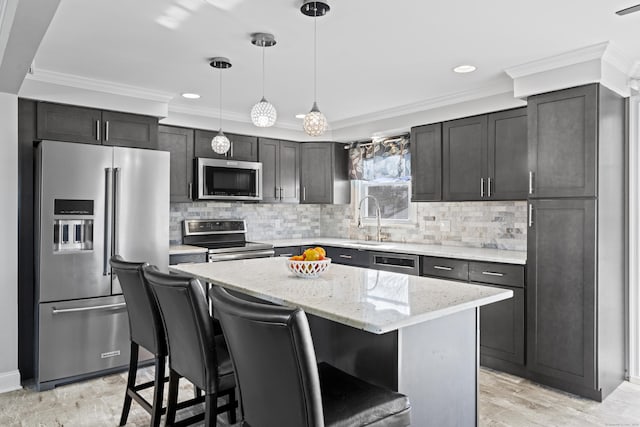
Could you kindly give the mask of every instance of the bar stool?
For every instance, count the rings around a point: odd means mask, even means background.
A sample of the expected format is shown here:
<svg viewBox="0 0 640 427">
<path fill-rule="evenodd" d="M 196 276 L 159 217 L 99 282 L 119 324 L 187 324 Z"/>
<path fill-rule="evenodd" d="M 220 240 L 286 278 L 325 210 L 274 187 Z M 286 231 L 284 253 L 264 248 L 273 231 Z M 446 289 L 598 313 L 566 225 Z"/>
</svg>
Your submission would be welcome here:
<svg viewBox="0 0 640 427">
<path fill-rule="evenodd" d="M 140 262 L 128 262 L 118 255 L 114 255 L 110 260 L 112 270 L 119 280 L 127 306 L 130 336 L 130 358 L 127 385 L 121 418 L 119 426 L 126 425 L 131 405 L 133 399 L 145 409 L 151 416 L 151 426 L 159 426 L 161 417 L 165 410 L 162 406 L 164 382 L 169 378 L 165 378 L 165 363 L 167 355 L 167 349 L 162 322 L 154 297 L 146 285 L 141 269 L 148 264 Z M 143 347 L 154 355 L 155 373 L 154 381 L 147 382 L 136 385 L 138 365 L 139 347 Z M 152 403 L 148 402 L 139 392 L 154 386 L 154 394 Z"/>
<path fill-rule="evenodd" d="M 143 274 L 153 293 L 159 309 L 165 333 L 169 357 L 169 384 L 167 408 L 166 425 L 180 426 L 192 424 L 204 418 L 205 426 L 216 426 L 216 414 L 227 412 L 230 424 L 236 422 L 235 411 L 238 405 L 235 396 L 235 381 L 233 368 L 223 335 L 214 335 L 214 323 L 208 309 L 205 293 L 198 280 L 179 275 L 162 273 L 153 266 L 144 266 Z M 181 375 L 205 393 L 205 397 L 198 397 L 189 401 L 177 404 L 178 390 L 178 382 Z M 175 423 L 176 410 L 187 405 L 200 403 L 205 400 L 205 412 Z M 218 406 L 218 398 L 227 396 L 228 403 Z"/>
<path fill-rule="evenodd" d="M 385 426 L 402 427 L 410 425 L 410 406 L 407 396 L 368 383 L 350 375 L 326 363 L 317 364 L 312 340 L 306 315 L 302 310 L 247 301 L 231 295 L 224 289 L 216 286 L 209 291 L 216 308 L 235 368 L 244 424 L 248 427 L 330 427 Z"/>
</svg>

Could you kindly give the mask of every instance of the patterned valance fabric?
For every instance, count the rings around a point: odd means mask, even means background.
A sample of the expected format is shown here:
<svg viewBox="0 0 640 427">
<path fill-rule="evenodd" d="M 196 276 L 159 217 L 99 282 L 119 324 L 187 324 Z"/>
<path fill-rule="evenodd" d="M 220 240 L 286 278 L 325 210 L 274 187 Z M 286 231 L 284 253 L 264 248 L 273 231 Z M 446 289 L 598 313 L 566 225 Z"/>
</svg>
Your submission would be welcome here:
<svg viewBox="0 0 640 427">
<path fill-rule="evenodd" d="M 411 176 L 410 160 L 409 139 L 406 135 L 401 137 L 388 138 L 355 145 L 349 151 L 349 176 L 351 180 L 380 181 L 405 181 L 410 180 Z"/>
</svg>

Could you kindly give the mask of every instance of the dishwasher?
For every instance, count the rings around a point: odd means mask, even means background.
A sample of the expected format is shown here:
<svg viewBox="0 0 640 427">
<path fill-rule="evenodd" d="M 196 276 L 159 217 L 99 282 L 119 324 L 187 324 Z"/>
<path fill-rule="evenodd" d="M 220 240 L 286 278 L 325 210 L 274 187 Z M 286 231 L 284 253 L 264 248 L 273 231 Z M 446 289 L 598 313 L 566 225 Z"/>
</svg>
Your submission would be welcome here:
<svg viewBox="0 0 640 427">
<path fill-rule="evenodd" d="M 377 252 L 370 252 L 370 268 L 379 270 L 395 272 L 418 276 L 420 275 L 419 261 L 419 257 L 418 255 Z"/>
</svg>

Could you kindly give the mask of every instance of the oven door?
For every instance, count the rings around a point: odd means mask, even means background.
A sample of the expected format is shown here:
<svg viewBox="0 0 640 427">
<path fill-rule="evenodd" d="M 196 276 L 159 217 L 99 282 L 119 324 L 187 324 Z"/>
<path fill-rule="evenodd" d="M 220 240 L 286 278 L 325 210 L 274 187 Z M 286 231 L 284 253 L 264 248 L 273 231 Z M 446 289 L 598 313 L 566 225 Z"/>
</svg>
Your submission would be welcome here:
<svg viewBox="0 0 640 427">
<path fill-rule="evenodd" d="M 257 201 L 262 200 L 262 164 L 257 162 L 246 162 L 216 159 L 211 159 L 197 158 L 197 167 L 198 199 L 205 200 L 234 200 Z"/>
<path fill-rule="evenodd" d="M 210 253 L 208 259 L 209 262 L 214 262 L 247 259 L 273 257 L 276 252 L 272 249 L 267 249 L 265 250 L 252 251 L 229 253 Z"/>
</svg>

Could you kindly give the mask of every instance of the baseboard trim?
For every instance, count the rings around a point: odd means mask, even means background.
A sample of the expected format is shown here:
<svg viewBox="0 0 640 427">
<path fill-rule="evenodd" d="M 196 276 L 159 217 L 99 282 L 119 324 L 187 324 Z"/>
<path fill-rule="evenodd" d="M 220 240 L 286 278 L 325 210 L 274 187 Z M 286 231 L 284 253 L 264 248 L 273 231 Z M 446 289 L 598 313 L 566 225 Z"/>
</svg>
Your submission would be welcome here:
<svg viewBox="0 0 640 427">
<path fill-rule="evenodd" d="M 631 376 L 628 381 L 634 384 L 640 385 L 640 377 L 635 376 Z"/>
<path fill-rule="evenodd" d="M 16 390 L 21 389 L 20 376 L 20 372 L 17 370 L 1 373 L 0 374 L 0 393 L 3 393 Z"/>
</svg>

